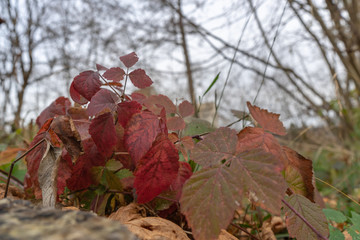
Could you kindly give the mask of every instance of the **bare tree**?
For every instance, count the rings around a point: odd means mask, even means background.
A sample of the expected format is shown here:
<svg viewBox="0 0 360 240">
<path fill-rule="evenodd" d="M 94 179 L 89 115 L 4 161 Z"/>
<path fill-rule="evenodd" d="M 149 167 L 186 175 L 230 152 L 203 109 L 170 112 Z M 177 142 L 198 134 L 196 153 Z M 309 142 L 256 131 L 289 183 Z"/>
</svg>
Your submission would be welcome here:
<svg viewBox="0 0 360 240">
<path fill-rule="evenodd" d="M 6 123 L 10 123 L 14 129 L 21 127 L 21 121 L 26 99 L 36 99 L 36 106 L 48 97 L 50 90 L 58 91 L 56 95 L 66 94 L 70 80 L 78 71 L 83 70 L 98 61 L 108 62 L 117 59 L 119 55 L 127 53 L 122 49 L 127 49 L 128 44 L 123 41 L 124 26 L 126 13 L 130 13 L 128 6 L 111 1 L 59 1 L 37 0 L 32 1 L 16 0 L 0 0 L 1 13 L 0 38 L 0 62 L 1 66 L 0 75 L 1 97 L 0 101 L 2 106 L 0 124 L 2 129 Z M 38 84 L 37 89 L 38 94 L 29 93 L 29 89 L 34 88 L 34 84 Z M 46 79 L 47 87 L 41 87 L 41 83 Z M 27 94 L 33 94 L 32 98 Z M 37 109 L 32 106 L 31 110 Z M 123 45 L 119 46 L 120 41 Z"/>
</svg>

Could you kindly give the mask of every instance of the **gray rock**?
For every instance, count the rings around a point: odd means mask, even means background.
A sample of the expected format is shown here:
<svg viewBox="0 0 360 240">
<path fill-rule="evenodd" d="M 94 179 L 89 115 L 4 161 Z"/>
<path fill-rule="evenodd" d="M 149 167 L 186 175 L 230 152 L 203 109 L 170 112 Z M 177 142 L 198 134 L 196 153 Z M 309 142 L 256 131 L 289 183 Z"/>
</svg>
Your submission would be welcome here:
<svg viewBox="0 0 360 240">
<path fill-rule="evenodd" d="M 0 240 L 76 240 L 120 240 L 118 239 L 130 240 L 139 239 L 124 226 L 117 222 L 101 217 L 89 212 L 67 210 L 63 211 L 51 208 L 42 208 L 34 206 L 31 202 L 23 200 L 1 199 L 0 202 Z"/>
</svg>

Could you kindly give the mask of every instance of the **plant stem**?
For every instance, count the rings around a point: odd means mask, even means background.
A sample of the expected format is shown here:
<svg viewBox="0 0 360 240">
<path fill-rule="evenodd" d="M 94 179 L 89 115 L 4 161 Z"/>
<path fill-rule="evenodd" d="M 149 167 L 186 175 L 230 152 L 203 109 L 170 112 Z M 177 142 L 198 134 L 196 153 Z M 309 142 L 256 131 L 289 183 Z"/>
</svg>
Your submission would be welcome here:
<svg viewBox="0 0 360 240">
<path fill-rule="evenodd" d="M 4 198 L 8 197 L 7 196 L 9 186 L 12 173 L 14 165 L 25 156 L 39 145 L 46 140 L 44 138 L 42 139 L 32 147 L 11 163 L 10 169 L 8 175 L 6 186 L 5 192 L 4 194 Z"/>
</svg>

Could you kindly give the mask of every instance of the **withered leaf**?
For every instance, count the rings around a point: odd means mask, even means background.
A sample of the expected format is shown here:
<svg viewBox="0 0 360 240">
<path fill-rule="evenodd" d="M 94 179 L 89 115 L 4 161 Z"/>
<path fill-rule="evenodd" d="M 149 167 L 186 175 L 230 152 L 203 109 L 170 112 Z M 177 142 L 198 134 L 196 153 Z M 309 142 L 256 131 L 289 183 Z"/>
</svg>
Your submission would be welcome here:
<svg viewBox="0 0 360 240">
<path fill-rule="evenodd" d="M 42 197 L 43 207 L 55 207 L 57 196 L 57 185 L 56 181 L 59 163 L 61 155 L 62 149 L 60 148 L 54 147 L 46 140 L 46 150 L 41 160 L 38 170 L 38 179 L 39 183 L 42 193 Z"/>
<path fill-rule="evenodd" d="M 63 143 L 65 148 L 71 156 L 73 160 L 74 163 L 78 157 L 83 150 L 81 144 L 81 139 L 72 119 L 73 118 L 71 118 L 67 116 L 59 116 L 52 121 L 51 127 Z"/>
</svg>

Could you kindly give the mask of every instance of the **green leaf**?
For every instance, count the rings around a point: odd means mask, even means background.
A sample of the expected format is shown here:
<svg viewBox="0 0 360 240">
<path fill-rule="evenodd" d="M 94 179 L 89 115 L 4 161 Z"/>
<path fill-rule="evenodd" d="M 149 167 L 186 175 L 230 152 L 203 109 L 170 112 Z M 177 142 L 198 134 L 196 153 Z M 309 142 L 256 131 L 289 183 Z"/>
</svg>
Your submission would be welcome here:
<svg viewBox="0 0 360 240">
<path fill-rule="evenodd" d="M 202 96 L 203 97 L 210 91 L 213 86 L 217 81 L 219 77 L 220 73 L 221 72 L 219 72 L 214 79 L 210 85 L 207 89 Z"/>
<path fill-rule="evenodd" d="M 122 163 L 120 161 L 113 159 L 109 159 L 111 160 L 107 161 L 106 166 L 107 169 L 111 171 L 115 171 L 118 170 L 123 167 Z"/>
<path fill-rule="evenodd" d="M 342 223 L 346 221 L 347 219 L 345 215 L 341 212 L 336 210 L 330 209 L 323 209 L 323 211 L 327 219 L 333 221 L 337 223 Z"/>
<path fill-rule="evenodd" d="M 133 176 L 133 172 L 129 171 L 131 170 L 125 169 L 121 169 L 120 171 L 115 174 L 120 178 L 118 179 L 128 178 L 126 177 L 131 177 Z"/>
<path fill-rule="evenodd" d="M 360 214 L 357 213 L 353 211 L 351 211 L 351 217 L 350 219 L 353 224 L 353 226 L 351 227 L 353 230 L 360 231 Z"/>
<path fill-rule="evenodd" d="M 314 227 L 322 236 L 327 237 L 329 234 L 329 230 L 326 218 L 320 207 L 303 196 L 296 194 L 292 194 L 291 196 L 286 198 L 286 200 L 291 207 L 298 213 L 307 220 L 310 225 Z M 286 221 L 286 225 L 288 229 L 289 235 L 296 238 L 298 240 L 318 239 L 316 233 L 306 225 L 304 221 L 299 217 L 289 208 L 285 205 Z"/>
<path fill-rule="evenodd" d="M 190 136 L 199 135 L 205 133 L 212 132 L 215 130 L 208 121 L 202 119 L 196 118 L 190 118 L 190 122 L 187 123 L 183 133 L 183 136 Z"/>
<path fill-rule="evenodd" d="M 358 233 L 354 230 L 352 228 L 348 228 L 347 231 L 350 235 L 352 238 L 352 240 L 360 240 L 360 234 Z"/>
<path fill-rule="evenodd" d="M 334 226 L 329 225 L 330 233 L 330 235 L 329 240 L 345 240 L 345 237 L 342 232 L 338 229 L 333 227 Z"/>
</svg>

